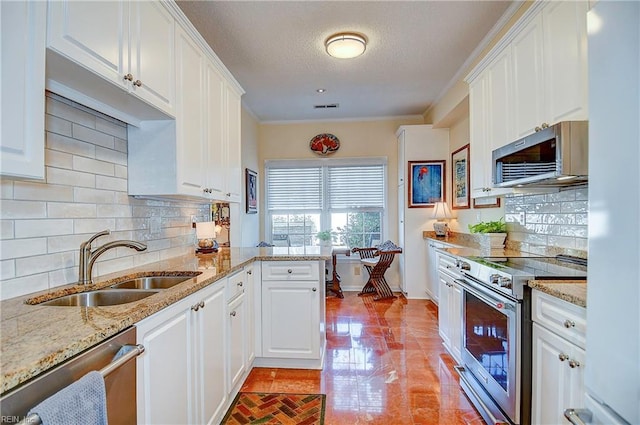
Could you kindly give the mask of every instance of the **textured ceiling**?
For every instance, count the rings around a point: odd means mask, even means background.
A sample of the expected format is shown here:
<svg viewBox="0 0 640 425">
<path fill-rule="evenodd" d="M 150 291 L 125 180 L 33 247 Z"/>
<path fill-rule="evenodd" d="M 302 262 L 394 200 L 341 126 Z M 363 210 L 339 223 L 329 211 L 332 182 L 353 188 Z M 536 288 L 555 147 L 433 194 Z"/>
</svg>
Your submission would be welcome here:
<svg viewBox="0 0 640 425">
<path fill-rule="evenodd" d="M 278 121 L 372 118 L 422 114 L 435 102 L 467 59 L 511 4 L 511 1 L 474 1 L 177 1 L 179 6 L 246 91 L 242 102 L 263 122 Z M 326 54 L 323 42 L 330 34 L 351 31 L 364 33 L 369 41 L 366 52 L 360 57 L 348 60 L 332 58 Z M 328 110 L 314 109 L 314 105 L 338 103 L 340 108 Z M 315 92 L 319 87 L 327 90 L 321 94 Z"/>
</svg>

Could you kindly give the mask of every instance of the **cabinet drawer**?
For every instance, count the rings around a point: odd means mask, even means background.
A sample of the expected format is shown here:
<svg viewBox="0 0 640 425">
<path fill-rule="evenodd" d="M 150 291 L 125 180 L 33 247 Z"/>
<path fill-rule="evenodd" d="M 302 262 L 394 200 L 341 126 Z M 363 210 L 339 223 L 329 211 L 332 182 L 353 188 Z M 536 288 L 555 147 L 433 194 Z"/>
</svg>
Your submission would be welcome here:
<svg viewBox="0 0 640 425">
<path fill-rule="evenodd" d="M 584 349 L 586 341 L 586 309 L 555 297 L 536 290 L 532 290 L 532 320 Z"/>
<path fill-rule="evenodd" d="M 228 301 L 233 299 L 244 293 L 245 287 L 245 275 L 244 270 L 228 277 L 226 283 L 226 300 Z"/>
<path fill-rule="evenodd" d="M 272 262 L 267 261 L 262 263 L 262 280 L 312 280 L 317 281 L 319 277 L 319 262 L 303 261 L 280 261 Z"/>
</svg>

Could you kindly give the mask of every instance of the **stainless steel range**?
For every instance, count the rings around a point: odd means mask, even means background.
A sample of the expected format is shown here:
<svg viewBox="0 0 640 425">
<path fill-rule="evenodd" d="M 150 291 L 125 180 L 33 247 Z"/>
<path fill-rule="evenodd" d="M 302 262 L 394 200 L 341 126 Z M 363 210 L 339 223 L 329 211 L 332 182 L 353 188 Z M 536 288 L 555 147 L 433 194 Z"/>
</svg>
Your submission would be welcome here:
<svg viewBox="0 0 640 425">
<path fill-rule="evenodd" d="M 460 375 L 460 384 L 488 424 L 529 424 L 531 404 L 531 332 L 530 289 L 527 285 L 528 280 L 557 279 L 586 279 L 586 264 L 575 264 L 581 260 L 571 257 L 482 257 L 457 255 L 456 259 L 457 281 L 463 290 L 462 323 L 462 364 L 456 367 Z"/>
</svg>

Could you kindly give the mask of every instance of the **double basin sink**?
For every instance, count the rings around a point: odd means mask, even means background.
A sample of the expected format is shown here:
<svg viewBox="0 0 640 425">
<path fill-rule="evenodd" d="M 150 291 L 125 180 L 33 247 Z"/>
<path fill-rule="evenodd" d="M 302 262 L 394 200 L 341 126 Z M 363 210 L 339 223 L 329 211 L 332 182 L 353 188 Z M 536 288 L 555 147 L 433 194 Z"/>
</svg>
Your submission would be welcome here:
<svg viewBox="0 0 640 425">
<path fill-rule="evenodd" d="M 37 304 L 48 306 L 93 307 L 118 305 L 138 301 L 193 278 L 202 273 L 199 272 L 185 272 L 178 275 L 154 275 L 142 276 L 125 280 L 112 285 L 106 288 L 84 292 L 77 293 L 56 298 Z"/>
</svg>

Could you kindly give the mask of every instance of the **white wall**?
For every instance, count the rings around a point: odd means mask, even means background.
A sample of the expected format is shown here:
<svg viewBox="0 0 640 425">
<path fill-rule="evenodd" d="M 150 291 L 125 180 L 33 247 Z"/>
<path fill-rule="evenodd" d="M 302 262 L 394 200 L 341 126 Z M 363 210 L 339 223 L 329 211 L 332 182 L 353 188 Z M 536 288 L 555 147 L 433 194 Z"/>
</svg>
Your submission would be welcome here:
<svg viewBox="0 0 640 425">
<path fill-rule="evenodd" d="M 242 138 L 242 154 L 243 192 L 242 201 L 239 207 L 239 219 L 237 223 L 232 223 L 232 229 L 238 227 L 241 234 L 239 239 L 239 243 L 234 245 L 238 246 L 253 247 L 257 245 L 260 240 L 260 223 L 258 214 L 246 214 L 246 196 L 244 192 L 246 185 L 246 178 L 245 169 L 248 168 L 254 171 L 258 172 L 260 168 L 258 161 L 258 122 L 252 114 L 243 108 L 242 111 L 242 126 L 241 130 Z M 258 188 L 258 199 L 262 198 L 259 186 Z M 263 176 L 259 175 L 257 179 L 262 180 Z"/>
<path fill-rule="evenodd" d="M 194 252 L 194 234 L 190 219 L 193 214 L 202 222 L 208 215 L 209 205 L 174 201 L 161 201 L 136 199 L 127 195 L 127 124 L 50 93 L 46 100 L 46 136 L 45 155 L 46 181 L 0 179 L 2 205 L 0 215 L 0 298 L 5 299 L 78 281 L 79 245 L 92 234 L 108 228 L 113 234 L 96 239 L 96 245 L 118 239 L 131 239 L 145 242 L 149 246 L 145 252 L 139 252 L 126 248 L 113 249 L 102 255 L 95 265 L 93 277 L 161 260 Z"/>
</svg>

